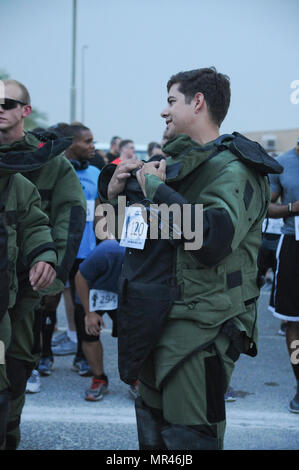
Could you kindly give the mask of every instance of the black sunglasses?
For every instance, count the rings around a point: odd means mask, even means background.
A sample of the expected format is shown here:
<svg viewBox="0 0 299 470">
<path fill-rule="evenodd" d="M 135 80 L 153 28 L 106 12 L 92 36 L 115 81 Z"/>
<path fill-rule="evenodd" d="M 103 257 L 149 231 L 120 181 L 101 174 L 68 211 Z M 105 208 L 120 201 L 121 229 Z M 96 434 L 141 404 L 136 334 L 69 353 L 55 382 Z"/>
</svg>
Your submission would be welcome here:
<svg viewBox="0 0 299 470">
<path fill-rule="evenodd" d="M 4 110 L 10 110 L 16 108 L 18 104 L 24 105 L 28 104 L 19 100 L 9 99 L 10 98 L 5 98 L 3 103 L 2 104 L 0 100 L 0 105 L 3 109 Z"/>
</svg>

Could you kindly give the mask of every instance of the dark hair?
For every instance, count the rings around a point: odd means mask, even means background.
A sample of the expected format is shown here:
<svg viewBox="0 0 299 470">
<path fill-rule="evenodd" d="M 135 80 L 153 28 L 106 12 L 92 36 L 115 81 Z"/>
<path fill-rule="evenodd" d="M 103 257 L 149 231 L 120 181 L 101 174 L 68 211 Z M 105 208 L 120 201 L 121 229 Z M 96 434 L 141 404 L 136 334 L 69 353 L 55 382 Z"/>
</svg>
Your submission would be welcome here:
<svg viewBox="0 0 299 470">
<path fill-rule="evenodd" d="M 55 124 L 48 129 L 54 132 L 59 136 L 57 137 L 72 137 L 74 141 L 76 139 L 80 136 L 81 132 L 88 131 L 90 131 L 90 129 L 83 125 L 79 123 L 77 124 L 72 124 L 70 125 L 66 123 L 63 122 Z"/>
<path fill-rule="evenodd" d="M 148 145 L 147 152 L 150 157 L 152 153 L 155 148 L 157 148 L 161 149 L 161 145 L 159 143 L 155 142 L 150 142 Z"/>
<path fill-rule="evenodd" d="M 120 139 L 122 138 L 118 136 L 114 136 L 114 138 L 113 136 L 110 142 L 110 145 L 112 145 L 119 139 Z"/>
<path fill-rule="evenodd" d="M 69 124 L 63 122 L 59 122 L 59 123 L 53 125 L 48 128 L 47 131 L 52 132 L 58 136 L 59 137 L 67 137 L 71 136 L 69 129 Z"/>
<path fill-rule="evenodd" d="M 122 148 L 126 145 L 130 143 L 134 143 L 133 141 L 129 139 L 124 139 L 126 140 L 123 140 L 119 143 L 121 144 L 119 146 L 120 152 Z"/>
<path fill-rule="evenodd" d="M 231 94 L 230 89 L 230 80 L 228 76 L 217 72 L 213 66 L 209 68 L 204 68 L 183 72 L 179 72 L 171 77 L 167 84 L 168 93 L 173 84 L 179 84 L 178 90 L 185 95 L 185 102 L 190 103 L 196 93 L 200 92 L 203 93 L 208 109 L 211 118 L 213 122 L 220 126 L 226 115 L 229 107 Z"/>
</svg>

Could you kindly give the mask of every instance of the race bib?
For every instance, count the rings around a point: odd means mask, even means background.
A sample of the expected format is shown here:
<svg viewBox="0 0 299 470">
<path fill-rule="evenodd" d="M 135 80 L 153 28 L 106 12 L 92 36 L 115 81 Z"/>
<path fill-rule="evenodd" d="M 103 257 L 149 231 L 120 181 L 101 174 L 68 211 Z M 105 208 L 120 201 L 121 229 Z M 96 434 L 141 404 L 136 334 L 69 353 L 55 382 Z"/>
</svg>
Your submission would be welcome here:
<svg viewBox="0 0 299 470">
<path fill-rule="evenodd" d="M 95 200 L 88 200 L 86 201 L 87 203 L 86 218 L 86 222 L 92 222 L 94 221 L 95 209 Z"/>
<path fill-rule="evenodd" d="M 125 218 L 121 237 L 120 246 L 125 247 L 143 250 L 147 234 L 148 228 L 148 224 L 144 220 L 142 213 L 142 207 L 136 207 L 132 206 L 126 208 Z"/>
<path fill-rule="evenodd" d="M 103 311 L 108 311 L 117 309 L 118 305 L 118 295 L 115 293 L 107 291 L 101 290 L 91 289 L 89 295 L 89 307 L 90 311 L 102 310 Z"/>
</svg>

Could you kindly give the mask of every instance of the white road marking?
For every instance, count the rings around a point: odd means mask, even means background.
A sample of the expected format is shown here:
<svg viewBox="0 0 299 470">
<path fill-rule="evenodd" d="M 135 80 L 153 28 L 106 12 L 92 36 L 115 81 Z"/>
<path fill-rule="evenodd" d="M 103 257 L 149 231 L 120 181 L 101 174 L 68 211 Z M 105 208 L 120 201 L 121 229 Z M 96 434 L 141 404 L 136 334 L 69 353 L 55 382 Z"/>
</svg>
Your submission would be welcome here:
<svg viewBox="0 0 299 470">
<path fill-rule="evenodd" d="M 77 406 L 72 408 L 40 406 L 25 406 L 22 415 L 22 422 L 30 421 L 41 422 L 54 422 L 77 423 L 95 423 L 110 424 L 135 424 L 136 422 L 134 405 L 132 403 L 132 408 L 124 407 L 107 408 L 101 406 L 101 400 L 97 403 L 89 403 L 87 407 Z"/>
<path fill-rule="evenodd" d="M 97 403 L 90 403 L 89 406 L 78 406 L 70 408 L 25 405 L 22 417 L 22 422 L 37 422 L 78 423 L 121 424 L 136 424 L 135 413 L 134 406 L 130 407 L 109 407 L 101 406 L 101 402 Z M 238 427 L 271 429 L 274 431 L 280 429 L 299 430 L 299 415 L 292 414 L 286 410 L 285 412 L 257 411 L 231 410 L 227 405 L 227 429 Z"/>
<path fill-rule="evenodd" d="M 243 427 L 258 428 L 271 429 L 274 431 L 280 429 L 293 429 L 298 431 L 299 427 L 299 415 L 290 413 L 287 409 L 284 411 L 275 412 L 271 411 L 262 411 L 258 410 L 254 411 L 250 410 L 248 411 L 244 411 L 228 409 L 228 405 L 226 408 L 227 418 L 227 428 L 232 427 Z"/>
</svg>

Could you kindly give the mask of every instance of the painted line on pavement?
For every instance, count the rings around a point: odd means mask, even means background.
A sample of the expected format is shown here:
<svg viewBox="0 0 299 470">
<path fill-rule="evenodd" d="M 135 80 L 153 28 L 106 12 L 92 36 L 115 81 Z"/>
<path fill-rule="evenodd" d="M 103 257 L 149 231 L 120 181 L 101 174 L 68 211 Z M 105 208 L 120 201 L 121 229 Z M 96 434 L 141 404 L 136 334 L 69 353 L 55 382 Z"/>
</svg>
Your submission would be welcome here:
<svg viewBox="0 0 299 470">
<path fill-rule="evenodd" d="M 99 403 L 90 403 L 90 406 L 79 406 L 68 408 L 63 407 L 25 406 L 22 416 L 22 422 L 51 422 L 78 423 L 121 424 L 136 424 L 135 413 L 134 407 L 130 408 L 126 407 L 104 407 Z M 292 414 L 286 410 L 285 412 L 259 411 L 248 411 L 232 410 L 227 407 L 227 428 L 233 427 L 262 428 L 276 430 L 281 429 L 298 430 L 299 426 L 299 415 Z"/>
</svg>

